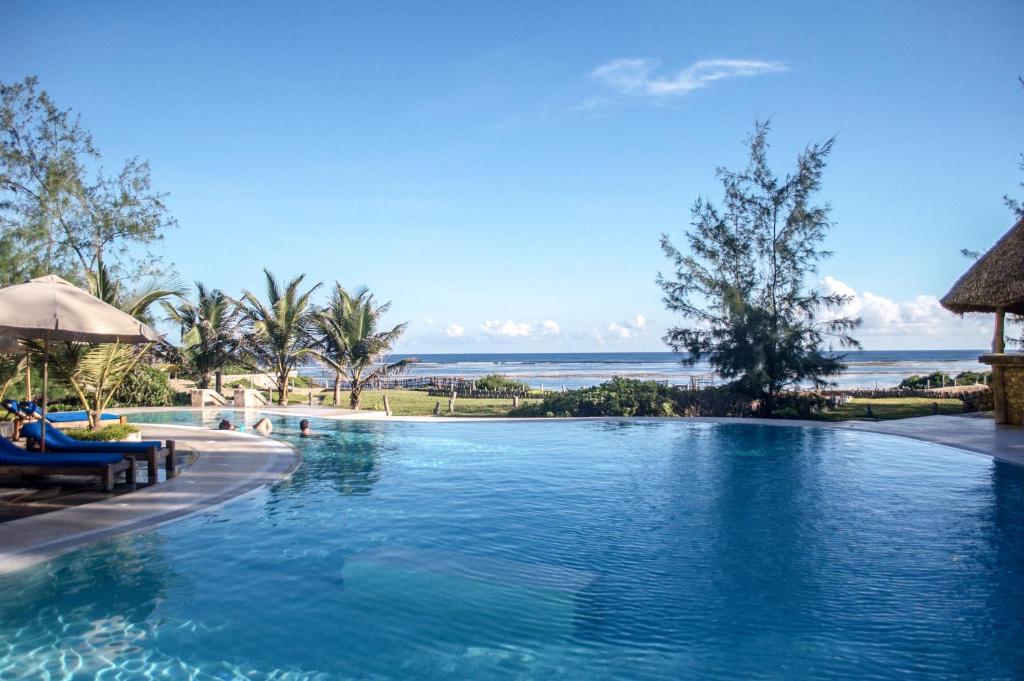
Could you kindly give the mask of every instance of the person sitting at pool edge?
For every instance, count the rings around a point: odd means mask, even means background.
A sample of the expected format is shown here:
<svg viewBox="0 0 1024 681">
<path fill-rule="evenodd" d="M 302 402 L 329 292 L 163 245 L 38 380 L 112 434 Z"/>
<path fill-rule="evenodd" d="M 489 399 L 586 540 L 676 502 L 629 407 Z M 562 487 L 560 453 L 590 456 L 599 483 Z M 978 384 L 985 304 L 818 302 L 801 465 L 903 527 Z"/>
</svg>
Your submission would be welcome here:
<svg viewBox="0 0 1024 681">
<path fill-rule="evenodd" d="M 310 429 L 310 425 L 308 419 L 302 419 L 299 424 L 300 428 L 300 437 L 306 438 L 312 436 L 312 433 Z"/>
</svg>

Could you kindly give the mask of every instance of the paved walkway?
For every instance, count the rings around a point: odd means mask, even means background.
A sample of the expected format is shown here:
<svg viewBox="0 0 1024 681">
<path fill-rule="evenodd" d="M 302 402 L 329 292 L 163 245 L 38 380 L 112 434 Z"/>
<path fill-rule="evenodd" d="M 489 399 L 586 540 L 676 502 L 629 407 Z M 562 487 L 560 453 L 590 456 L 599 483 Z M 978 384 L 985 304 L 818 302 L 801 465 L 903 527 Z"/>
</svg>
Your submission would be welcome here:
<svg viewBox="0 0 1024 681">
<path fill-rule="evenodd" d="M 248 434 L 168 425 L 140 425 L 144 439 L 174 439 L 183 456 L 191 451 L 197 454 L 197 460 L 178 477 L 134 492 L 75 507 L 11 521 L 0 524 L 0 573 L 12 571 L 40 561 L 48 560 L 74 549 L 118 534 L 150 528 L 201 511 L 288 476 L 301 459 L 297 450 L 285 443 Z"/>
<path fill-rule="evenodd" d="M 1017 464 L 1024 465 L 1024 426 L 996 426 L 991 418 L 969 415 L 965 416 L 931 416 L 876 422 L 854 421 L 834 423 L 831 427 L 900 436 L 953 447 Z"/>
</svg>

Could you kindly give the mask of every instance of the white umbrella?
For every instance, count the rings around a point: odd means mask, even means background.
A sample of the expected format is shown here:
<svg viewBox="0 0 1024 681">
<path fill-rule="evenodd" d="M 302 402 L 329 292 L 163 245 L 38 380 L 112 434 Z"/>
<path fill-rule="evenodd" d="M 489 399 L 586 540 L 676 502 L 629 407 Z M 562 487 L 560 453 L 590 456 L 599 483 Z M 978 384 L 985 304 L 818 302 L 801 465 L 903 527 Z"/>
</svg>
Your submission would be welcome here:
<svg viewBox="0 0 1024 681">
<path fill-rule="evenodd" d="M 56 341 L 139 344 L 158 341 L 162 338 L 156 331 L 124 312 L 108 304 L 55 275 L 48 275 L 0 290 L 0 336 L 44 341 L 42 429 L 41 448 L 45 450 L 49 342 Z"/>
</svg>

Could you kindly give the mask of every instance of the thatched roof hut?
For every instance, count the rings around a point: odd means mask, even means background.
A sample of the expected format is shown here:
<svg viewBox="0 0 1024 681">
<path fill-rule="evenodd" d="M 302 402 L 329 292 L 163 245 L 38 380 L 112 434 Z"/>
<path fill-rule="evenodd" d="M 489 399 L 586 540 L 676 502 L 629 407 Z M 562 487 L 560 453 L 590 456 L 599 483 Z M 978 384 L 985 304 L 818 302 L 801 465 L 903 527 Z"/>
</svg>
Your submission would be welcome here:
<svg viewBox="0 0 1024 681">
<path fill-rule="evenodd" d="M 957 281 L 947 294 L 940 301 L 943 307 L 959 314 L 967 312 L 1001 312 L 1024 314 L 1024 219 L 1021 219 Z"/>
</svg>

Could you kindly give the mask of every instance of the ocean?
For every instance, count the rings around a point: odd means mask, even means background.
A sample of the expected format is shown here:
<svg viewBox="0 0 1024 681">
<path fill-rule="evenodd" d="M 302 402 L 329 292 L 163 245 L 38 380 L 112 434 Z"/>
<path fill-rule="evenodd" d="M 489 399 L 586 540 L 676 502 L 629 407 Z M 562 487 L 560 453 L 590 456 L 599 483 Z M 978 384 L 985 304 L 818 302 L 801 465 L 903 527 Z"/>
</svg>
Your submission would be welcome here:
<svg viewBox="0 0 1024 681">
<path fill-rule="evenodd" d="M 714 374 L 707 364 L 685 366 L 680 363 L 680 355 L 669 352 L 644 352 L 610 353 L 508 353 L 392 355 L 390 362 L 412 356 L 419 361 L 404 375 L 411 376 L 455 376 L 470 379 L 496 373 L 528 383 L 534 388 L 559 389 L 595 385 L 616 376 L 647 380 L 667 381 L 671 384 L 689 385 L 691 376 L 708 376 Z M 862 351 L 846 353 L 848 368 L 843 374 L 832 379 L 841 387 L 894 387 L 906 376 L 942 371 L 952 375 L 969 370 L 988 370 L 977 361 L 983 350 L 907 350 L 903 351 Z"/>
</svg>

